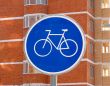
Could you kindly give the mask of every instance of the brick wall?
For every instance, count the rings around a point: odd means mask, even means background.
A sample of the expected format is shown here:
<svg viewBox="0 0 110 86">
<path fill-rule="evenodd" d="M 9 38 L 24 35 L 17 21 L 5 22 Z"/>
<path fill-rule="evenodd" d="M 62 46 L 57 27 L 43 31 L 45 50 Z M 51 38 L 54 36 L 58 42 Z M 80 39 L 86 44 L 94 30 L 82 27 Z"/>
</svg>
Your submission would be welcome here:
<svg viewBox="0 0 110 86">
<path fill-rule="evenodd" d="M 50 77 L 46 75 L 40 74 L 23 74 L 23 61 L 26 59 L 23 50 L 23 39 L 28 29 L 29 28 L 24 28 L 24 15 L 28 14 L 32 14 L 41 13 L 47 14 L 66 13 L 88 11 L 88 12 L 93 13 L 93 11 L 92 9 L 88 9 L 88 1 L 86 0 L 56 0 L 58 1 L 52 0 L 48 0 L 48 5 L 30 5 L 24 6 L 24 0 L 10 0 L 8 1 L 4 0 L 0 0 L 0 18 L 13 18 L 13 19 L 4 20 L 0 21 L 0 41 L 3 41 L 1 42 L 0 43 L 0 63 L 8 63 L 6 64 L 0 64 L 0 84 L 3 85 L 19 85 L 25 83 L 49 83 L 50 81 Z M 92 79 L 90 79 L 89 73 L 90 71 L 88 67 L 89 67 L 90 63 L 86 61 L 82 61 L 75 69 L 67 73 L 58 76 L 58 82 L 61 83 L 76 83 L 74 82 L 80 83 L 87 82 L 93 84 L 94 84 L 94 80 Z M 92 32 L 88 29 L 90 28 L 89 25 L 90 19 L 92 19 L 92 17 L 86 13 L 82 13 L 78 14 L 68 14 L 66 15 L 77 21 L 81 26 L 86 34 L 94 38 L 94 32 Z M 94 56 L 89 53 L 89 44 L 92 40 L 87 38 L 87 50 L 84 57 L 91 60 Z M 15 17 L 19 17 L 22 19 L 14 19 L 14 16 Z M 10 64 L 10 62 L 12 62 L 15 64 Z M 16 62 L 22 62 L 17 64 L 16 63 Z M 82 86 L 88 86 L 86 85 L 79 85 Z M 10 42 L 7 40 L 11 40 L 11 42 Z"/>
</svg>

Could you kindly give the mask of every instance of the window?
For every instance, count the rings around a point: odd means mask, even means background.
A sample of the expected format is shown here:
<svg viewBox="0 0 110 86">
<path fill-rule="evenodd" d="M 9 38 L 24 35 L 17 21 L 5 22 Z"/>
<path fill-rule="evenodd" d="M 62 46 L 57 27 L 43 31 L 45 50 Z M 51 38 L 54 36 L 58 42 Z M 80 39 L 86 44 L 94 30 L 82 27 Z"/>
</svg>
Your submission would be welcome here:
<svg viewBox="0 0 110 86">
<path fill-rule="evenodd" d="M 92 42 L 90 42 L 90 53 L 93 54 L 93 47 L 94 47 Z"/>
<path fill-rule="evenodd" d="M 39 20 L 39 18 L 38 20 L 36 15 L 31 15 L 33 16 L 29 16 L 29 23 L 28 27 L 31 27 L 35 22 Z"/>
<path fill-rule="evenodd" d="M 102 2 L 101 7 L 104 8 L 110 8 L 110 0 L 102 0 Z"/>
<path fill-rule="evenodd" d="M 90 8 L 92 8 L 93 10 L 94 6 L 94 0 L 89 0 L 90 5 L 89 3 Z"/>
<path fill-rule="evenodd" d="M 47 0 L 37 0 L 37 4 L 47 4 Z"/>
<path fill-rule="evenodd" d="M 39 4 L 46 5 L 47 4 L 47 0 L 25 0 L 25 5 L 34 5 Z"/>
<path fill-rule="evenodd" d="M 36 0 L 29 0 L 29 4 L 36 4 Z"/>
<path fill-rule="evenodd" d="M 26 28 L 30 28 L 33 24 L 42 18 L 46 16 L 45 14 L 32 14 L 28 15 L 25 15 L 24 24 L 25 29 Z"/>
<path fill-rule="evenodd" d="M 25 28 L 29 27 L 29 16 L 25 16 L 24 21 L 24 26 Z"/>
<path fill-rule="evenodd" d="M 103 71 L 102 76 L 105 77 L 109 77 L 110 75 L 110 65 L 103 65 L 102 73 Z"/>
<path fill-rule="evenodd" d="M 24 61 L 23 64 L 23 73 L 26 74 L 31 74 L 40 73 L 40 72 L 31 66 L 28 61 Z"/>
<path fill-rule="evenodd" d="M 94 22 L 91 18 L 90 21 L 90 25 L 89 23 L 90 28 L 89 26 L 91 32 L 94 32 Z"/>
<path fill-rule="evenodd" d="M 110 42 L 104 42 L 102 45 L 102 53 L 110 53 Z"/>
<path fill-rule="evenodd" d="M 24 4 L 26 5 L 30 3 L 30 0 L 24 0 Z"/>
<path fill-rule="evenodd" d="M 110 31 L 110 19 L 108 20 L 102 20 L 102 31 Z"/>
<path fill-rule="evenodd" d="M 93 80 L 94 76 L 94 68 L 91 64 L 90 66 L 90 76 Z"/>
</svg>

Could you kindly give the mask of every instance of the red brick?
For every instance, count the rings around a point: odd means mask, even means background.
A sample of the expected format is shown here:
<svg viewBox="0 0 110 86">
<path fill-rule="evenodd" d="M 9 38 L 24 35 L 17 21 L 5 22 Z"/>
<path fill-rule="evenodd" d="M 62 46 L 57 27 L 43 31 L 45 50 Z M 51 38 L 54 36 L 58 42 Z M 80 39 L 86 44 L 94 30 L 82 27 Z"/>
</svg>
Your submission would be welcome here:
<svg viewBox="0 0 110 86">
<path fill-rule="evenodd" d="M 41 74 L 24 74 L 23 77 L 23 83 L 48 83 L 49 81 L 49 76 Z"/>
<path fill-rule="evenodd" d="M 25 12 L 24 10 L 25 14 L 40 13 L 45 13 L 46 15 L 47 11 L 47 6 L 46 5 L 42 6 L 44 5 L 29 5 L 25 6 Z"/>
<path fill-rule="evenodd" d="M 23 75 L 15 75 L 17 76 L 11 75 L 2 75 L 1 80 L 0 82 L 1 86 L 6 85 L 22 85 L 23 84 L 22 79 L 23 81 L 22 76 Z"/>
<path fill-rule="evenodd" d="M 1 27 L 0 32 L 0 40 L 14 39 L 18 39 L 23 38 L 23 20 L 9 20 L 5 21 L 0 21 L 0 29 Z"/>
<path fill-rule="evenodd" d="M 59 83 L 69 83 L 74 82 L 72 83 L 76 82 L 74 83 L 81 82 L 87 82 L 87 62 L 82 62 L 79 64 L 78 65 L 76 68 L 69 72 L 58 76 L 59 77 L 58 80 Z"/>
<path fill-rule="evenodd" d="M 0 18 L 10 17 L 23 16 L 24 14 L 24 0 L 7 0 L 9 1 L 5 0 L 0 0 Z"/>
<path fill-rule="evenodd" d="M 8 75 L 6 76 L 13 75 L 11 76 L 22 75 L 23 73 L 23 64 L 0 64 L 0 71 L 1 69 L 0 74 L 1 77 L 5 75 L 5 76 Z"/>
<path fill-rule="evenodd" d="M 19 62 L 17 61 L 23 61 L 24 58 L 23 53 L 23 43 L 21 42 L 9 42 L 5 43 L 0 43 L 0 62 L 17 62 L 15 61 Z"/>
<path fill-rule="evenodd" d="M 58 1 L 54 0 L 48 0 L 48 13 L 51 13 L 49 14 L 54 13 L 62 13 L 73 12 L 86 11 L 87 11 L 87 0 L 67 0 L 69 1 L 65 0 L 56 0 Z"/>
</svg>

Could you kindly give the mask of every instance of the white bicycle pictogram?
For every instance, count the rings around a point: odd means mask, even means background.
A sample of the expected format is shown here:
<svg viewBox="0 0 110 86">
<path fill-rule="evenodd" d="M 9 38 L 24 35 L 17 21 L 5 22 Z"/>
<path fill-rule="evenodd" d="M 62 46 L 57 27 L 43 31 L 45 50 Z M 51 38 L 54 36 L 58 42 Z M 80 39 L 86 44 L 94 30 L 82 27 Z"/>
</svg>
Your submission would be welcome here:
<svg viewBox="0 0 110 86">
<path fill-rule="evenodd" d="M 49 33 L 48 34 L 46 38 L 47 39 L 41 39 L 35 42 L 34 47 L 34 51 L 37 55 L 41 57 L 45 57 L 49 55 L 51 53 L 52 49 L 52 47 L 55 47 L 55 49 L 59 50 L 61 54 L 65 57 L 72 57 L 76 54 L 78 50 L 78 46 L 76 42 L 75 41 L 71 39 L 66 39 L 65 37 L 65 33 L 69 30 L 67 29 L 62 29 L 63 33 L 61 34 L 51 34 L 51 30 L 44 30 Z M 52 39 L 51 41 L 50 36 L 61 36 L 60 40 L 57 47 L 56 45 L 55 45 L 53 41 L 52 43 Z M 70 49 L 71 53 L 72 54 L 68 54 L 64 52 L 66 51 L 69 51 Z M 66 44 L 66 47 L 63 48 L 63 45 Z M 75 46 L 75 49 L 73 49 L 72 45 Z M 71 45 L 68 44 L 71 43 Z"/>
</svg>

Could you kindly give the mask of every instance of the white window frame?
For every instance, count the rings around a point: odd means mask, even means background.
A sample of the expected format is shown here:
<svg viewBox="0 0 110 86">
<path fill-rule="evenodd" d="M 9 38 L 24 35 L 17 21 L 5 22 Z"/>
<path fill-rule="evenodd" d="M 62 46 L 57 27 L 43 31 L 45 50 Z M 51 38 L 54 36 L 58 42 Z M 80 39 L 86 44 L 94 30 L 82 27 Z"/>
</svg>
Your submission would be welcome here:
<svg viewBox="0 0 110 86">
<path fill-rule="evenodd" d="M 25 14 L 24 19 L 24 28 L 28 28 L 29 26 L 29 16 L 26 16 Z"/>
<path fill-rule="evenodd" d="M 36 23 L 38 21 L 37 18 L 39 15 L 40 17 L 40 19 L 47 16 L 47 15 L 42 13 L 39 13 L 35 14 L 28 14 L 24 16 L 24 28 L 30 28 L 31 27 L 30 24 L 30 18 L 31 16 L 35 16 L 36 18 Z M 42 16 L 44 17 L 41 17 Z"/>
<path fill-rule="evenodd" d="M 24 0 L 24 4 L 25 6 L 28 5 L 47 5 L 48 4 L 48 0 L 39 0 L 35 0 L 35 3 L 31 3 L 31 1 L 29 0 Z M 39 1 L 39 3 L 37 2 Z M 45 2 L 45 3 L 44 4 L 44 2 Z"/>
<path fill-rule="evenodd" d="M 29 65 L 27 61 L 25 61 L 27 60 L 23 61 L 23 74 L 25 74 L 29 73 Z M 26 64 L 28 64 L 28 68 L 25 67 L 27 67 Z M 27 73 L 26 71 L 27 69 Z"/>
</svg>

